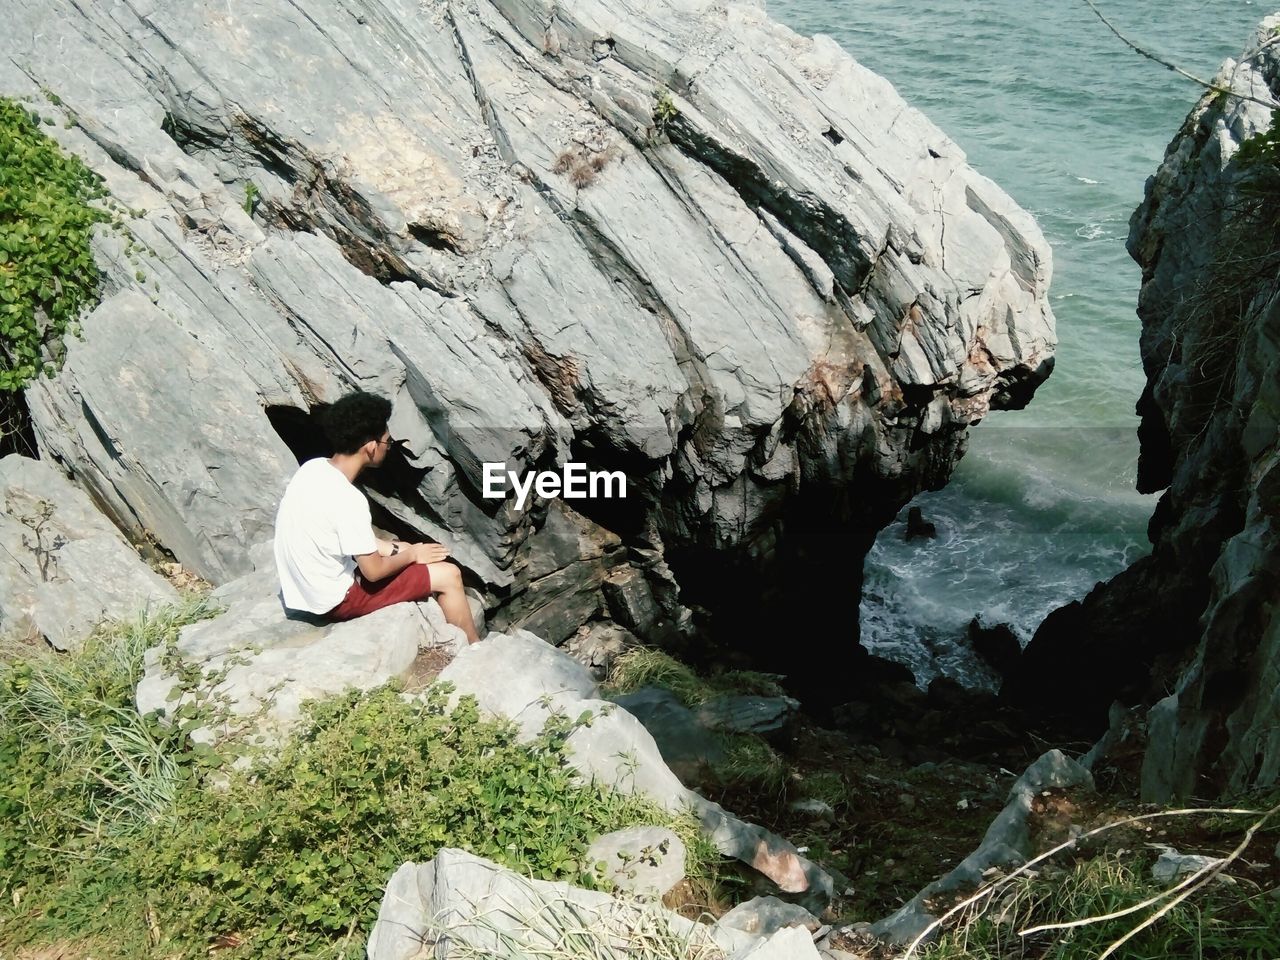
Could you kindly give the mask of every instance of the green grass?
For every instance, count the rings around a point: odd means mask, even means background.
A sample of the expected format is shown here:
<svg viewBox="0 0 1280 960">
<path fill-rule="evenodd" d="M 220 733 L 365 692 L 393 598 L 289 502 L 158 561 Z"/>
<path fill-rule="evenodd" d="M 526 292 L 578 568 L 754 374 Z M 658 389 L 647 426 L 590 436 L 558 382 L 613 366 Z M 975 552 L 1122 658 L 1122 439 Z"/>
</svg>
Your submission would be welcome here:
<svg viewBox="0 0 1280 960">
<path fill-rule="evenodd" d="M 1149 871 L 1158 854 L 1142 843 L 1135 848 L 1107 850 L 1096 856 L 1060 866 L 1049 865 L 999 884 L 992 897 L 978 902 L 949 921 L 944 936 L 917 955 L 933 960 L 1003 960 L 1010 958 L 1045 960 L 1081 960 L 1100 956 L 1163 907 L 1171 895 L 1170 888 L 1154 882 Z M 1113 951 L 1116 960 L 1273 960 L 1280 955 L 1280 898 L 1276 884 L 1279 868 L 1252 869 L 1242 860 L 1230 868 L 1231 881 L 1214 880 L 1175 906 Z M 1245 825 L 1237 817 L 1229 824 L 1202 823 L 1195 835 L 1199 843 L 1213 844 L 1213 834 L 1231 835 L 1230 847 L 1242 838 Z M 1266 863 L 1280 831 L 1274 823 L 1255 838 L 1248 853 L 1250 863 Z M 1072 925 L 1032 933 L 1033 927 Z"/>
<path fill-rule="evenodd" d="M 725 954 L 714 945 L 703 926 L 684 927 L 652 903 L 621 900 L 603 910 L 584 907 L 565 898 L 552 897 L 527 888 L 520 896 L 529 902 L 523 909 L 498 908 L 477 918 L 462 937 L 451 940 L 450 955 L 469 960 L 724 960 Z"/>
<path fill-rule="evenodd" d="M 691 816 L 674 817 L 645 800 L 580 783 L 565 760 L 564 740 L 583 718 L 556 718 L 533 743 L 520 742 L 511 723 L 481 718 L 471 697 L 449 711 L 444 689 L 406 700 L 392 687 L 340 696 L 313 705 L 296 736 L 275 751 L 228 764 L 222 747 L 192 743 L 190 733 L 217 720 L 217 704 L 205 702 L 180 712 L 176 726 L 136 715 L 131 702 L 145 649 L 173 641 L 180 625 L 204 614 L 201 606 L 192 605 L 130 625 L 101 631 L 76 656 L 42 656 L 0 667 L 0 952 L 23 944 L 88 943 L 99 958 L 202 957 L 214 946 L 221 957 L 358 957 L 390 875 L 404 860 L 427 861 L 443 846 L 459 847 L 532 876 L 590 885 L 595 881 L 583 861 L 588 843 L 600 834 L 636 824 L 669 824 L 685 841 L 690 877 L 707 877 L 719 858 Z"/>
<path fill-rule="evenodd" d="M 646 686 L 657 686 L 672 691 L 686 706 L 695 707 L 722 696 L 741 694 L 779 697 L 784 691 L 779 682 L 781 678 L 775 675 L 750 671 L 727 671 L 704 678 L 695 673 L 692 669 L 661 650 L 642 646 L 630 649 L 615 659 L 607 685 L 612 692 L 627 693 Z"/>
<path fill-rule="evenodd" d="M 44 655 L 21 659 L 0 669 L 0 822 L 21 825 L 24 838 L 15 837 L 9 828 L 0 835 L 0 886 L 11 886 L 14 873 L 48 868 L 50 861 L 43 848 L 65 849 L 70 856 L 89 856 L 78 845 L 82 839 L 137 834 L 172 807 L 178 786 L 191 773 L 175 729 L 139 715 L 133 705 L 133 695 L 147 649 L 174 639 L 181 627 L 210 613 L 202 601 L 194 600 L 128 624 L 107 626 L 95 632 L 75 656 Z"/>
</svg>

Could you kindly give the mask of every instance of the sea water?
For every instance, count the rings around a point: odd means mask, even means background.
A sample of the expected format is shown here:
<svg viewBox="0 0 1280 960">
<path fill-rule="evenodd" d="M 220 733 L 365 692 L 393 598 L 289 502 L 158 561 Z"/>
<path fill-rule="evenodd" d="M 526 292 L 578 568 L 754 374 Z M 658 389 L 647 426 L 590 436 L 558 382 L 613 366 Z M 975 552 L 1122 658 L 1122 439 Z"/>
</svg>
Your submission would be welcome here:
<svg viewBox="0 0 1280 960">
<path fill-rule="evenodd" d="M 1060 340 L 1055 371 L 1025 411 L 993 414 L 971 432 L 971 446 L 946 489 L 913 500 L 937 527 L 937 540 L 905 542 L 905 512 L 881 534 L 866 560 L 860 636 L 868 649 L 911 666 L 921 685 L 940 674 L 988 688 L 996 681 L 968 650 L 963 638 L 970 619 L 1009 624 L 1025 644 L 1047 612 L 1082 595 L 1150 550 L 1144 530 L 1156 500 L 1134 492 L 1137 452 L 1135 404 L 1145 382 L 1138 351 L 1140 326 L 1135 311 L 1141 272 L 1125 251 L 1129 217 L 1201 88 L 1130 50 L 1105 27 L 1082 0 L 769 0 L 770 15 L 803 34 L 828 33 L 859 61 L 884 76 L 965 151 L 972 166 L 994 180 L 1037 219 L 1055 253 L 1051 294 Z M 1212 78 L 1224 58 L 1240 54 L 1268 8 L 1243 0 L 1097 0 L 1098 8 L 1133 41 L 1205 79 Z"/>
</svg>

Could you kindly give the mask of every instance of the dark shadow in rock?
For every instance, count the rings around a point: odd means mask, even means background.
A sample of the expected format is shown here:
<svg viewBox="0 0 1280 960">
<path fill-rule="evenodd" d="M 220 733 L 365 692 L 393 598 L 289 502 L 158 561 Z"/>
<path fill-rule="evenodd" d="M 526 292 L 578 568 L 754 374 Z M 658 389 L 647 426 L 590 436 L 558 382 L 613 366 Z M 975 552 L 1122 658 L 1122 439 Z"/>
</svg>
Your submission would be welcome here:
<svg viewBox="0 0 1280 960">
<path fill-rule="evenodd" d="M 984 625 L 979 617 L 975 616 L 970 622 L 967 629 L 967 638 L 974 651 L 1004 680 L 1016 669 L 1022 650 L 1019 640 L 1011 628 L 1006 624 Z"/>
</svg>

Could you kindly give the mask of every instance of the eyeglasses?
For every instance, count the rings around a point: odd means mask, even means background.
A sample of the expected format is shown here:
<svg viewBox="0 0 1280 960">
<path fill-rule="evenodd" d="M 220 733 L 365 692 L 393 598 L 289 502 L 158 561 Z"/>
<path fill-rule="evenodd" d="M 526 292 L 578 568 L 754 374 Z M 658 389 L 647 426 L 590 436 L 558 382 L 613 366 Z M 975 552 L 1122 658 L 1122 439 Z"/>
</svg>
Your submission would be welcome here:
<svg viewBox="0 0 1280 960">
<path fill-rule="evenodd" d="M 386 444 L 390 448 L 397 448 L 402 456 L 411 461 L 416 461 L 417 457 L 408 449 L 407 445 L 408 441 L 403 439 L 388 438 L 374 441 L 377 444 Z"/>
</svg>

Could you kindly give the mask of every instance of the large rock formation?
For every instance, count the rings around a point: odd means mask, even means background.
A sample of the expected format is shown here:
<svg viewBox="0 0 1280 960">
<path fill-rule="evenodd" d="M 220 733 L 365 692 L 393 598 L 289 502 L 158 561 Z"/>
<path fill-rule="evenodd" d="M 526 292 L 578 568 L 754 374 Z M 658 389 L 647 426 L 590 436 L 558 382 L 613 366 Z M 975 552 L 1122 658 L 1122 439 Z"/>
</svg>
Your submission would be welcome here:
<svg viewBox="0 0 1280 960">
<path fill-rule="evenodd" d="M 198 574 L 222 584 L 249 570 L 248 548 L 268 534 L 276 501 L 298 457 L 321 452 L 312 410 L 356 386 L 394 398 L 393 432 L 413 453 L 370 483 L 385 525 L 439 539 L 500 600 L 494 624 L 568 638 L 582 622 L 608 617 L 649 640 L 685 630 L 689 604 L 743 610 L 746 624 L 792 583 L 857 586 L 862 555 L 876 532 L 915 491 L 943 484 L 964 448 L 966 428 L 993 408 L 1021 405 L 1050 369 L 1055 332 L 1046 298 L 1050 252 L 1032 218 L 968 165 L 957 146 L 827 38 L 801 39 L 749 3 L 378 0 L 366 4 L 231 0 L 97 4 L 12 0 L 0 40 L 0 93 L 27 98 L 62 144 L 84 156 L 128 210 L 125 232 L 102 231 L 95 244 L 106 294 L 58 374 L 27 393 L 41 451 L 90 489 L 123 528 L 148 532 Z M 481 497 L 485 461 L 519 471 L 573 460 L 629 474 L 628 499 L 576 501 L 561 516 Z"/>
<path fill-rule="evenodd" d="M 1129 250 L 1144 269 L 1139 311 L 1148 384 L 1139 404 L 1142 450 L 1138 483 L 1143 491 L 1165 490 L 1149 526 L 1153 553 L 1090 595 L 1049 617 L 1028 648 L 1013 693 L 1020 699 L 1080 711 L 1097 727 L 1105 726 L 1109 699 L 1151 703 L 1179 675 L 1175 691 L 1152 710 L 1142 789 L 1149 799 L 1211 795 L 1280 781 L 1280 460 L 1280 171 L 1271 170 L 1269 187 L 1259 194 L 1261 168 L 1240 162 L 1240 145 L 1271 125 L 1271 110 L 1251 100 L 1208 93 L 1198 103 L 1171 144 L 1131 224 Z M 1280 93 L 1280 49 L 1273 43 L 1280 16 L 1262 23 L 1245 57 L 1225 64 L 1218 81 L 1263 101 Z"/>
</svg>

